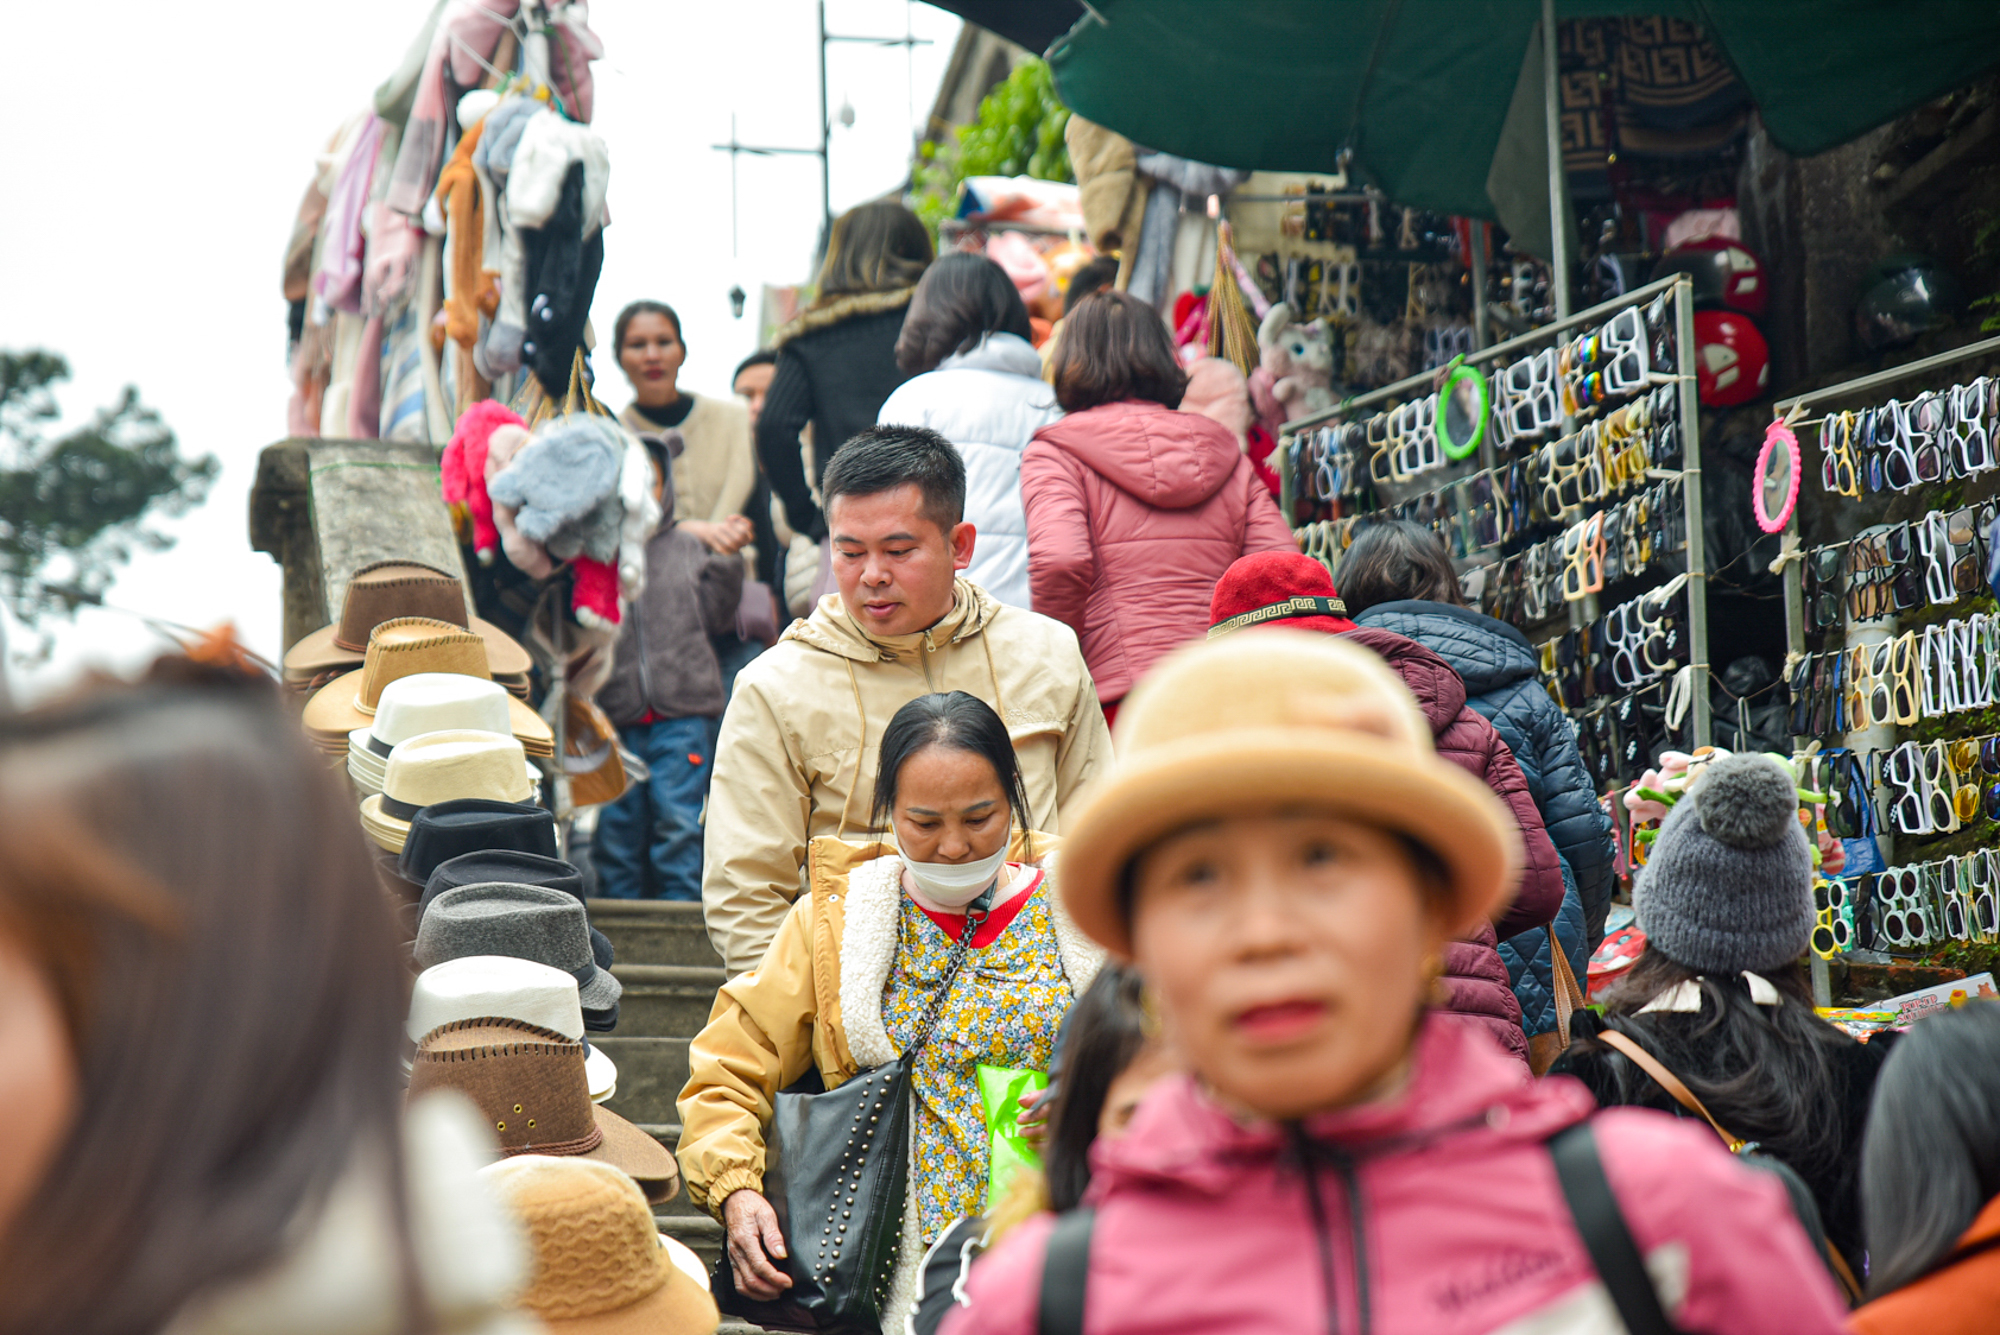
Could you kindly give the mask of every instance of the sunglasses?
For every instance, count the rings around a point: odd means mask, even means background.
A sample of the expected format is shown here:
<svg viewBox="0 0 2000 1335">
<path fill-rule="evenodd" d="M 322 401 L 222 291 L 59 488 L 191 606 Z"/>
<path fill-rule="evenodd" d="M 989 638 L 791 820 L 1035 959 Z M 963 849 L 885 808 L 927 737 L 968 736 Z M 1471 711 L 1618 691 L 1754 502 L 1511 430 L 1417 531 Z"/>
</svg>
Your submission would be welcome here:
<svg viewBox="0 0 2000 1335">
<path fill-rule="evenodd" d="M 1851 949 L 1855 940 L 1854 908 L 1844 883 L 1837 880 L 1816 880 L 1814 884 L 1816 923 L 1811 936 L 1811 947 L 1823 959 Z"/>
</svg>

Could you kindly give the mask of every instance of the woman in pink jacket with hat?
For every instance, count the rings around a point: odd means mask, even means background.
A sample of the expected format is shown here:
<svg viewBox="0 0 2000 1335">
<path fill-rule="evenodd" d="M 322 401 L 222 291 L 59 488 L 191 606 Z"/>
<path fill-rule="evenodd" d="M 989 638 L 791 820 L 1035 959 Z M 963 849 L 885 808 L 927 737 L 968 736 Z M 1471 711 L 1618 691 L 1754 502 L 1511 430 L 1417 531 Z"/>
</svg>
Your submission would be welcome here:
<svg viewBox="0 0 2000 1335">
<path fill-rule="evenodd" d="M 1381 659 L 1345 639 L 1279 628 L 1194 645 L 1162 663 L 1126 701 L 1116 768 L 1066 830 L 1063 899 L 1078 927 L 1142 972 L 1161 1030 L 1190 1070 L 1154 1086 L 1123 1138 L 1098 1144 L 1083 1210 L 1024 1223 L 977 1265 L 942 1335 L 1024 1335 L 1028 1332 L 1420 1332 L 1427 1335 L 1675 1330 L 1722 1335 L 1834 1335 L 1845 1311 L 1777 1181 L 1735 1161 L 1705 1125 L 1633 1108 L 1595 1114 L 1584 1087 L 1562 1077 L 1533 1082 L 1483 1037 L 1430 1014 L 1444 942 L 1499 913 L 1522 868 L 1520 837 L 1504 805 L 1472 775 L 1437 756 L 1417 702 Z"/>
<path fill-rule="evenodd" d="M 1157 312 L 1120 291 L 1091 293 L 1070 313 L 1051 370 L 1056 399 L 1067 416 L 1039 430 L 1022 456 L 1021 482 L 1028 536 L 1028 566 L 1034 609 L 1073 627 L 1108 717 L 1139 676 L 1174 647 L 1205 635 L 1212 587 L 1231 563 L 1249 552 L 1297 550 L 1291 532 L 1228 427 L 1199 414 L 1177 411 L 1188 383 Z"/>
</svg>

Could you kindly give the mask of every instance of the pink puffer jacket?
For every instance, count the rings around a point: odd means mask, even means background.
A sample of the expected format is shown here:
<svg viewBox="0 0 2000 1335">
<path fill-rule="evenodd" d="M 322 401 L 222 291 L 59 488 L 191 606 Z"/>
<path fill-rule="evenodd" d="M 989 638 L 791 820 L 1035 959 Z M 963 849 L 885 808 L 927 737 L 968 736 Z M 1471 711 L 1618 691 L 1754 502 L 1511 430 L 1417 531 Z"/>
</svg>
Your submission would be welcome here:
<svg viewBox="0 0 2000 1335">
<path fill-rule="evenodd" d="M 1228 429 L 1210 418 L 1130 399 L 1085 410 L 1039 430 L 1022 457 L 1021 477 L 1028 532 L 1028 562 L 1034 609 L 1073 627 L 1102 702 L 1117 702 L 1153 663 L 1175 647 L 1206 636 L 1213 586 L 1230 564 L 1247 553 L 1297 550 L 1293 536 Z"/>
<path fill-rule="evenodd" d="M 1387 1335 L 1583 1335 L 1622 1329 L 1561 1193 L 1544 1140 L 1590 1115 L 1593 1101 L 1581 1085 L 1563 1076 L 1530 1083 L 1477 1031 L 1427 1022 L 1419 1033 L 1411 1082 L 1394 1101 L 1312 1117 L 1293 1127 L 1237 1120 L 1182 1076 L 1154 1088 L 1123 1139 L 1096 1142 L 1087 1204 L 1096 1208 L 1082 1328 L 1089 1335 L 1321 1334 L 1330 1329 Z M 1844 1309 L 1775 1177 L 1737 1163 L 1704 1124 L 1635 1108 L 1598 1113 L 1592 1125 L 1606 1175 L 1671 1320 L 1682 1330 L 1717 1335 L 1833 1335 L 1843 1329 Z M 1033 1335 L 1051 1215 L 1026 1222 L 972 1269 L 968 1303 L 946 1319 L 941 1335 Z"/>
<path fill-rule="evenodd" d="M 1359 627 L 1342 636 L 1382 656 L 1415 695 L 1431 726 L 1436 753 L 1472 773 L 1506 802 L 1522 834 L 1525 864 L 1515 898 L 1498 924 L 1484 926 L 1476 935 L 1446 945 L 1443 982 L 1449 998 L 1447 1013 L 1485 1027 L 1525 1063 L 1529 1059 L 1519 1003 L 1497 946 L 1499 939 L 1548 925 L 1560 909 L 1565 891 L 1560 862 L 1520 766 L 1492 724 L 1468 705 L 1464 681 L 1442 657 L 1405 636 L 1377 628 Z"/>
</svg>

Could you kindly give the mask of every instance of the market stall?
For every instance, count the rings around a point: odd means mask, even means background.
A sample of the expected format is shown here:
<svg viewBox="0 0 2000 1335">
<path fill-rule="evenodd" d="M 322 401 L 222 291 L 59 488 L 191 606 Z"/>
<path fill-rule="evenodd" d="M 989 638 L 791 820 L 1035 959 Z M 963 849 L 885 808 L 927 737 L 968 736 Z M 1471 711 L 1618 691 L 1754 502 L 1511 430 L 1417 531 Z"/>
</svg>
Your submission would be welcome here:
<svg viewBox="0 0 2000 1335">
<path fill-rule="evenodd" d="M 1444 371 L 1411 377 L 1286 424 L 1281 448 L 1284 507 L 1306 552 L 1328 565 L 1338 586 L 1340 558 L 1364 518 L 1388 513 L 1434 528 L 1451 548 L 1468 596 L 1480 609 L 1518 627 L 1541 647 L 1545 684 L 1577 720 L 1586 760 L 1602 788 L 1633 780 L 1670 744 L 1707 745 L 1710 739 L 1701 457 L 1696 378 L 1677 369 L 1694 337 L 1693 285 L 1686 278 L 1670 278 L 1489 348 L 1455 357 Z"/>
</svg>

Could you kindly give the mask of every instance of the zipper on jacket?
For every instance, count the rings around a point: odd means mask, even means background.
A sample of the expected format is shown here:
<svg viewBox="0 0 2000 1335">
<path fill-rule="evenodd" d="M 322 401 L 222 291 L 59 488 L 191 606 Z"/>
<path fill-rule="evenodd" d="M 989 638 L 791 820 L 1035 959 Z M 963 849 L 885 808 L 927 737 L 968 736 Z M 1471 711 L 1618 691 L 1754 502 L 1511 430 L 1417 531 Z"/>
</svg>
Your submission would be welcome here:
<svg viewBox="0 0 2000 1335">
<path fill-rule="evenodd" d="M 1327 1335 L 1340 1335 L 1339 1300 L 1333 1253 L 1332 1227 L 1320 1189 L 1318 1162 L 1321 1155 L 1332 1161 L 1349 1203 L 1350 1246 L 1357 1287 L 1356 1303 L 1359 1335 L 1369 1335 L 1373 1328 L 1365 1235 L 1365 1218 L 1353 1159 L 1336 1148 L 1315 1143 L 1299 1122 L 1288 1123 L 1288 1133 L 1300 1166 L 1315 1237 L 1325 1299 Z"/>
</svg>

